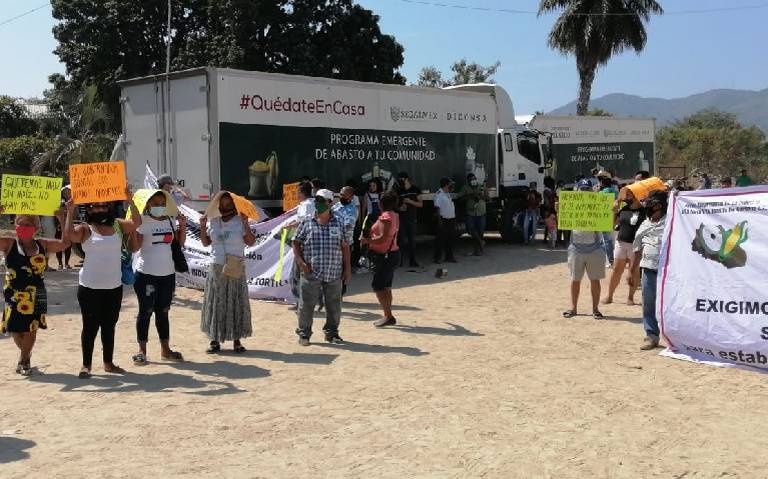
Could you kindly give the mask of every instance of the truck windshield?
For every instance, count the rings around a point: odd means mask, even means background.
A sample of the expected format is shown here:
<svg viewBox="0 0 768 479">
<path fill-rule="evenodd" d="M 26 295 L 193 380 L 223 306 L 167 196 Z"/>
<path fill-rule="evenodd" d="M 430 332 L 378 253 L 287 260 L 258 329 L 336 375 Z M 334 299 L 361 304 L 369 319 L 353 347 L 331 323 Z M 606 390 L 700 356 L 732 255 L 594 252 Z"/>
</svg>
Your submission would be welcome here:
<svg viewBox="0 0 768 479">
<path fill-rule="evenodd" d="M 538 165 L 541 165 L 541 159 L 538 142 L 537 138 L 521 134 L 517 136 L 518 149 L 521 155 L 530 161 Z"/>
</svg>

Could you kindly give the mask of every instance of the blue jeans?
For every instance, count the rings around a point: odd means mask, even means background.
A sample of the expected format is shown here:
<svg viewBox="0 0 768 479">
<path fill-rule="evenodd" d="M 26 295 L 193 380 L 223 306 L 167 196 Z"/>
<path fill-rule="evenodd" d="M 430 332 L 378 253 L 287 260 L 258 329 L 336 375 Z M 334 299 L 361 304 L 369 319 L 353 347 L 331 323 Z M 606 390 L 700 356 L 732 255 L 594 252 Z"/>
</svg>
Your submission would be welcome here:
<svg viewBox="0 0 768 479">
<path fill-rule="evenodd" d="M 529 208 L 525 213 L 523 227 L 524 239 L 524 243 L 530 243 L 535 237 L 538 225 L 539 213 L 538 209 L 534 210 Z"/>
<path fill-rule="evenodd" d="M 300 294 L 298 314 L 298 326 L 296 333 L 303 338 L 310 338 L 312 334 L 313 316 L 314 310 L 321 298 L 325 297 L 326 321 L 323 330 L 326 334 L 337 334 L 340 322 L 342 299 L 342 279 L 331 282 L 324 282 L 315 278 L 313 274 L 301 273 L 300 282 Z"/>
<path fill-rule="evenodd" d="M 642 268 L 642 283 L 643 317 L 643 323 L 647 336 L 658 339 L 660 334 L 659 327 L 656 316 L 656 302 L 657 270 Z"/>
<path fill-rule="evenodd" d="M 614 242 L 613 233 L 609 232 L 603 232 L 602 234 L 603 242 L 603 246 L 606 253 L 607 259 L 612 265 L 614 261 Z"/>
</svg>

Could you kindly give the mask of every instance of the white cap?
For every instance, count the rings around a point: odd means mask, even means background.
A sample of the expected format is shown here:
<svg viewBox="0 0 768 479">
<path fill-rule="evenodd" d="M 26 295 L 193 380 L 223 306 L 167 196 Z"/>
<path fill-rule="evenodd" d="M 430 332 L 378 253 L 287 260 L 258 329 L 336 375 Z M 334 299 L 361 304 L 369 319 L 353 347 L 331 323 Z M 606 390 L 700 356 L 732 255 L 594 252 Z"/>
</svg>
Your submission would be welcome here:
<svg viewBox="0 0 768 479">
<path fill-rule="evenodd" d="M 315 197 L 322 197 L 326 199 L 327 200 L 333 200 L 334 198 L 334 193 L 331 191 L 327 189 L 320 189 L 315 193 Z"/>
</svg>

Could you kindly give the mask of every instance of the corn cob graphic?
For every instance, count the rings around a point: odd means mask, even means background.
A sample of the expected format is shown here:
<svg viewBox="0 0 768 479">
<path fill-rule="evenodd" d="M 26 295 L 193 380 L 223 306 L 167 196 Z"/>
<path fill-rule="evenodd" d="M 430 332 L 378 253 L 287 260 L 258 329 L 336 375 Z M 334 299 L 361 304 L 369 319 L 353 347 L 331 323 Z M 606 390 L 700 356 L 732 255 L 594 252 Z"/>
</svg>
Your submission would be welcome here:
<svg viewBox="0 0 768 479">
<path fill-rule="evenodd" d="M 748 239 L 747 228 L 747 221 L 745 221 L 736 224 L 731 230 L 725 230 L 722 226 L 718 226 L 721 233 L 723 241 L 718 255 L 721 261 L 730 258 L 733 254 L 738 246 Z"/>
</svg>

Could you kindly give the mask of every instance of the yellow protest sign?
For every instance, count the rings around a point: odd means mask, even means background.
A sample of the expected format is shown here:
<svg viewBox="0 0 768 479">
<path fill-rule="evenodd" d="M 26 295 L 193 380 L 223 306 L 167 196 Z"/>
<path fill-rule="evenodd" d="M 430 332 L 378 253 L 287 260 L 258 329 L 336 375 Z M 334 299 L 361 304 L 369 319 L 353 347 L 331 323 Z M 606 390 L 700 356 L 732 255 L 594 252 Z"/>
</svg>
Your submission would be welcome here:
<svg viewBox="0 0 768 479">
<path fill-rule="evenodd" d="M 165 204 L 166 211 L 165 215 L 173 217 L 178 216 L 179 212 L 176 204 L 171 194 L 163 190 L 151 189 L 138 189 L 133 194 L 133 201 L 138 211 L 143 214 L 146 208 L 148 200 L 157 193 L 163 193 L 166 199 L 166 206 Z M 130 208 L 126 214 L 126 218 L 130 219 L 131 213 Z"/>
<path fill-rule="evenodd" d="M 613 231 L 614 225 L 614 193 L 609 193 L 574 191 L 560 191 L 557 215 L 558 219 L 558 229 L 565 230 L 596 231 L 604 232 Z"/>
<path fill-rule="evenodd" d="M 60 207 L 62 179 L 46 177 L 3 174 L 0 201 L 5 214 L 27 214 L 47 216 L 53 216 L 55 211 Z"/>
<path fill-rule="evenodd" d="M 283 184 L 283 210 L 288 211 L 299 205 L 300 201 L 299 193 L 299 189 L 300 183 L 296 182 L 297 183 Z"/>
<path fill-rule="evenodd" d="M 260 216 L 257 210 L 253 204 L 246 198 L 236 194 L 230 192 L 230 195 L 235 205 L 236 210 L 240 214 L 245 214 L 249 218 L 255 220 L 259 220 Z"/>
<path fill-rule="evenodd" d="M 71 165 L 69 169 L 72 197 L 75 204 L 118 201 L 127 199 L 125 191 L 127 184 L 124 161 L 117 162 L 105 162 Z"/>
</svg>

